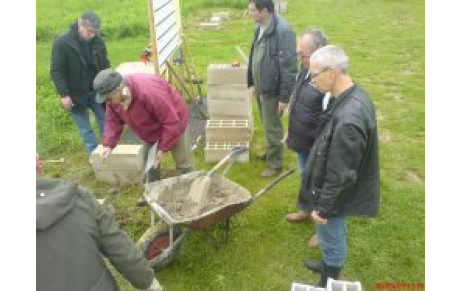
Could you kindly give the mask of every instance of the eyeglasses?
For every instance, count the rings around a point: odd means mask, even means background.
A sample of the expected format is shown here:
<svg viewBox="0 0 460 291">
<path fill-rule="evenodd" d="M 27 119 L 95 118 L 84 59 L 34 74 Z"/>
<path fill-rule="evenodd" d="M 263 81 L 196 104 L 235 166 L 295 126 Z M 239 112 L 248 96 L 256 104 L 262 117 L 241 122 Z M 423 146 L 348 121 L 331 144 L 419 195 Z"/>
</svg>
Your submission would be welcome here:
<svg viewBox="0 0 460 291">
<path fill-rule="evenodd" d="M 89 34 L 94 35 L 98 34 L 99 33 L 99 29 L 96 29 L 90 26 L 88 26 L 82 25 Z"/>
<path fill-rule="evenodd" d="M 315 79 L 316 77 L 330 69 L 330 68 L 327 67 L 323 69 L 317 73 L 311 73 L 310 76 L 311 80 Z"/>
<path fill-rule="evenodd" d="M 308 58 L 310 58 L 310 55 L 308 54 L 306 54 L 302 52 L 297 52 L 297 57 L 301 59 Z"/>
</svg>

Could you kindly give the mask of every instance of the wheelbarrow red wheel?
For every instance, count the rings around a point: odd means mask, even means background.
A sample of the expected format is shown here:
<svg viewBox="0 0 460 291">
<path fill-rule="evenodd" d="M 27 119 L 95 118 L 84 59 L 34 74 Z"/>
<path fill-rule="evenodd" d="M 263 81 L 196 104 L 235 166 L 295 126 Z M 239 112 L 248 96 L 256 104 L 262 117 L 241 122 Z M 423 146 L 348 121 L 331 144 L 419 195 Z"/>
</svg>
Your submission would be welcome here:
<svg viewBox="0 0 460 291">
<path fill-rule="evenodd" d="M 165 224 L 157 224 L 146 231 L 138 242 L 138 246 L 152 267 L 157 270 L 165 267 L 172 263 L 172 262 L 178 254 L 182 240 L 181 238 L 182 232 L 181 228 L 178 226 L 174 226 L 173 235 L 173 246 L 170 248 L 169 226 Z"/>
</svg>

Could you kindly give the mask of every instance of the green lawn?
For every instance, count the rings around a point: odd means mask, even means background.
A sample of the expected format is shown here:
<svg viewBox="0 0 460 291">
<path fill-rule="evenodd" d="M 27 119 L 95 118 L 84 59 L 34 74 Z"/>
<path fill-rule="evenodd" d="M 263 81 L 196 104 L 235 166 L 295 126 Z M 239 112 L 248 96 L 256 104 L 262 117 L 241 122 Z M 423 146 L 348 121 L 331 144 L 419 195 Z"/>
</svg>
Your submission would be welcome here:
<svg viewBox="0 0 460 291">
<path fill-rule="evenodd" d="M 381 190 L 381 213 L 377 219 L 350 219 L 348 224 L 349 234 L 349 254 L 341 279 L 362 281 L 365 290 L 374 290 L 375 284 L 385 282 L 425 282 L 425 156 L 425 74 L 424 1 L 290 0 L 285 16 L 298 34 L 311 25 L 324 28 L 332 43 L 341 45 L 349 55 L 351 64 L 351 75 L 369 94 L 374 101 L 377 110 L 380 138 Z M 220 241 L 217 248 L 209 235 L 220 233 L 218 229 L 196 232 L 184 241 L 179 256 L 170 267 L 157 273 L 160 282 L 169 290 L 289 290 L 292 281 L 315 283 L 318 276 L 303 268 L 303 260 L 310 257 L 320 258 L 319 251 L 307 250 L 306 243 L 314 228 L 312 224 L 292 225 L 284 222 L 284 214 L 295 210 L 300 178 L 295 173 L 258 201 L 232 218 L 230 239 L 226 245 Z M 114 67 L 125 61 L 137 61 L 139 54 L 148 42 L 147 6 L 144 0 L 111 1 L 107 0 L 93 1 L 37 0 L 37 12 L 37 106 L 37 151 L 45 158 L 65 157 L 68 166 L 48 165 L 43 175 L 73 180 L 92 189 L 98 197 L 106 197 L 114 206 L 121 225 L 136 241 L 149 225 L 149 210 L 136 208 L 134 204 L 142 191 L 142 187 L 123 187 L 115 194 L 108 193 L 111 186 L 96 181 L 85 152 L 82 142 L 70 117 L 61 108 L 49 75 L 50 50 L 53 34 L 64 30 L 86 8 L 94 9 L 102 18 L 110 58 Z M 185 38 L 198 71 L 204 79 L 209 63 L 228 63 L 240 59 L 235 49 L 235 44 L 248 52 L 253 31 L 253 21 L 243 14 L 247 1 L 181 0 Z M 251 163 L 235 165 L 228 177 L 255 193 L 268 182 L 257 175 L 265 166 L 254 158 L 255 153 L 263 148 L 264 140 L 255 104 L 253 100 L 256 129 L 251 145 Z M 209 18 L 211 11 L 230 11 L 233 19 L 217 31 L 199 29 L 197 24 Z M 209 170 L 214 164 L 204 163 L 202 149 L 195 152 L 196 168 Z M 296 157 L 292 152 L 286 151 L 286 166 L 296 167 Z M 124 290 L 135 290 L 119 275 L 118 281 Z M 165 168 L 173 168 L 172 158 L 167 156 Z"/>
</svg>

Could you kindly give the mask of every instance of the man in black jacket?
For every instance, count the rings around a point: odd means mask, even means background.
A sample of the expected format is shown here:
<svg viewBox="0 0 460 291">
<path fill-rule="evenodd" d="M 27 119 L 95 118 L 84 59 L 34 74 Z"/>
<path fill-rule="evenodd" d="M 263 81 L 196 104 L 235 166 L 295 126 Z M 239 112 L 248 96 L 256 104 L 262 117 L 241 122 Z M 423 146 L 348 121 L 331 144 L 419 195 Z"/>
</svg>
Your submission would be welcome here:
<svg viewBox="0 0 460 291">
<path fill-rule="evenodd" d="M 309 68 L 311 55 L 318 49 L 326 45 L 328 41 L 326 35 L 319 29 L 313 28 L 302 34 L 297 46 L 297 55 L 301 65 L 301 71 L 297 79 L 289 105 L 289 119 L 288 130 L 286 138 L 286 144 L 288 148 L 296 152 L 298 157 L 298 163 L 301 177 L 305 171 L 308 155 L 313 144 L 319 122 L 325 108 L 325 101 L 324 103 L 325 94 L 317 90 L 310 82 L 311 81 Z M 300 222 L 310 219 L 310 214 L 302 212 L 290 213 L 286 215 L 287 222 Z"/>
<path fill-rule="evenodd" d="M 348 58 L 343 50 L 335 46 L 328 45 L 316 51 L 310 59 L 310 71 L 312 82 L 321 93 L 330 92 L 334 100 L 327 110 L 319 126 L 315 142 L 310 152 L 309 160 L 302 182 L 299 203 L 300 209 L 311 214 L 312 219 L 315 223 L 323 259 L 322 262 L 307 260 L 305 265 L 310 269 L 321 273 L 320 286 L 325 287 L 328 277 L 337 279 L 345 262 L 347 253 L 347 233 L 346 216 L 375 217 L 378 213 L 380 201 L 378 153 L 378 137 L 374 106 L 372 102 L 367 95 L 351 78 L 347 73 L 348 69 Z"/>
<path fill-rule="evenodd" d="M 274 13 L 274 4 L 272 0 L 249 0 L 248 10 L 257 25 L 255 31 L 248 64 L 248 86 L 252 91 L 251 95 L 256 98 L 262 122 L 266 140 L 266 154 L 262 156 L 266 164 L 266 169 L 261 173 L 261 177 L 270 177 L 281 172 L 283 161 L 283 127 L 281 121 L 281 116 L 287 105 L 294 85 L 297 71 L 297 62 L 295 52 L 295 35 L 292 29 L 283 18 Z"/>
<path fill-rule="evenodd" d="M 95 93 L 92 87 L 93 81 L 98 72 L 109 67 L 110 63 L 107 56 L 106 46 L 99 34 L 101 22 L 98 16 L 93 12 L 89 11 L 82 14 L 76 23 L 72 24 L 66 33 L 56 38 L 53 44 L 51 56 L 51 66 L 50 71 L 52 79 L 59 94 L 62 107 L 70 112 L 84 142 L 87 152 L 90 153 L 97 147 L 98 141 L 95 134 L 90 125 L 88 109 L 91 109 L 95 115 L 101 137 L 103 134 L 105 115 L 104 108 L 95 101 Z"/>
</svg>

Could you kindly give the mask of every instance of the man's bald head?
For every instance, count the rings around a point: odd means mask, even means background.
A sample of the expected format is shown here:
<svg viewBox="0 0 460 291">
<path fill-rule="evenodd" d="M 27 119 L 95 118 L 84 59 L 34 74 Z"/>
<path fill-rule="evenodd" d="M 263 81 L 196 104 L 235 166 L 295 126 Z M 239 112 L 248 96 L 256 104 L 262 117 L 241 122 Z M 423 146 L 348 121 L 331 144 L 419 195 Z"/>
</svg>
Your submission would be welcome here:
<svg viewBox="0 0 460 291">
<path fill-rule="evenodd" d="M 313 53 L 320 48 L 327 45 L 328 41 L 327 37 L 322 30 L 317 28 L 313 28 L 304 32 L 301 36 L 298 42 L 297 48 L 297 52 L 302 69 L 309 68 L 310 64 L 310 58 Z"/>
</svg>

